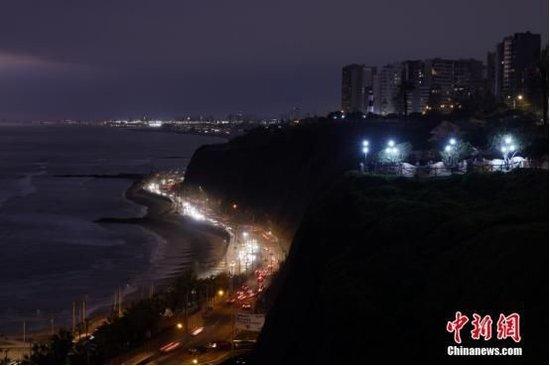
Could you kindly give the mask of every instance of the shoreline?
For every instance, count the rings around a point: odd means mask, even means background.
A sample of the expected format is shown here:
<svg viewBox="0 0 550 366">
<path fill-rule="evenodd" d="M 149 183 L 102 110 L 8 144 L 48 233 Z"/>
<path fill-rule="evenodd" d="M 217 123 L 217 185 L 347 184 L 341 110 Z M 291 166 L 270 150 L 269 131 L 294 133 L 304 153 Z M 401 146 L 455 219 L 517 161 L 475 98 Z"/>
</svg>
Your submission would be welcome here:
<svg viewBox="0 0 550 366">
<path fill-rule="evenodd" d="M 112 225 L 116 224 L 137 225 L 149 234 L 158 238 L 150 253 L 150 264 L 135 278 L 130 282 L 131 288 L 123 292 L 123 303 L 131 303 L 141 298 L 143 294 L 144 284 L 154 285 L 154 292 L 165 290 L 170 281 L 187 269 L 194 269 L 199 276 L 201 271 L 211 271 L 215 264 L 222 261 L 227 250 L 228 237 L 226 232 L 208 224 L 194 222 L 181 216 L 175 209 L 171 200 L 145 191 L 141 186 L 143 177 L 133 177 L 131 184 L 123 193 L 124 197 L 131 202 L 146 208 L 145 214 L 141 217 L 104 217 L 93 221 L 101 225 Z M 112 304 L 90 304 L 90 311 L 87 316 L 89 331 L 93 331 L 107 320 L 111 313 Z M 0 344 L 0 348 L 21 349 L 24 354 L 28 348 L 17 336 L 5 334 L 5 338 Z M 29 341 L 40 342 L 50 338 L 50 327 L 46 327 L 26 333 Z M 60 329 L 70 329 L 70 324 L 64 324 L 56 327 L 56 331 Z M 202 247 L 216 250 L 212 251 L 204 251 Z M 129 177 L 115 177 L 127 179 Z"/>
<path fill-rule="evenodd" d="M 122 224 L 137 225 L 146 231 L 161 239 L 150 253 L 150 266 L 143 274 L 147 280 L 154 283 L 155 287 L 164 285 L 183 271 L 189 269 L 194 270 L 199 277 L 204 271 L 210 271 L 225 258 L 229 236 L 224 230 L 205 223 L 197 222 L 183 216 L 176 210 L 172 201 L 165 197 L 148 192 L 142 188 L 142 179 L 135 179 L 125 192 L 124 197 L 130 202 L 146 208 L 145 214 L 140 217 L 104 217 L 94 221 L 99 224 Z"/>
</svg>

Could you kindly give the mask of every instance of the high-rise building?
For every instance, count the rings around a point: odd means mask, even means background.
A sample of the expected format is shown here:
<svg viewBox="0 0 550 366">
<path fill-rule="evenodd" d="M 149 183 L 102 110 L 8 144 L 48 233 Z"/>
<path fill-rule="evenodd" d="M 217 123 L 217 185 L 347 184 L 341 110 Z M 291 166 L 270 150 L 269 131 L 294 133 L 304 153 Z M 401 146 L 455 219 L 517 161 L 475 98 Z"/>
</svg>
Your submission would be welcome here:
<svg viewBox="0 0 550 366">
<path fill-rule="evenodd" d="M 453 65 L 453 78 L 452 82 L 453 88 L 452 97 L 454 101 L 459 103 L 472 98 L 480 96 L 485 87 L 484 82 L 484 66 L 482 61 L 473 59 L 461 59 L 455 61 Z"/>
<path fill-rule="evenodd" d="M 516 33 L 506 37 L 497 45 L 496 58 L 495 87 L 495 95 L 502 100 L 513 100 L 521 95 L 529 96 L 533 90 L 533 84 L 536 80 L 538 71 L 537 64 L 539 62 L 541 47 L 541 35 L 527 32 L 525 33 Z"/>
<path fill-rule="evenodd" d="M 356 112 L 365 112 L 365 84 L 366 86 L 365 77 L 366 71 L 365 65 L 354 64 L 343 67 L 342 72 L 342 78 L 341 103 L 342 109 L 345 113 Z"/>
<path fill-rule="evenodd" d="M 406 114 L 423 112 L 425 106 L 427 105 L 429 93 L 429 88 L 425 79 L 425 63 L 421 60 L 410 60 L 403 62 L 403 81 L 402 88 L 406 88 L 402 91 L 406 94 L 406 108 L 407 106 Z"/>
<path fill-rule="evenodd" d="M 495 99 L 500 100 L 501 99 L 503 80 L 504 59 L 503 58 L 504 54 L 503 49 L 504 51 L 503 43 L 498 43 L 496 47 L 495 58 L 495 67 L 494 84 L 492 89 L 494 93 Z"/>
<path fill-rule="evenodd" d="M 485 73 L 486 86 L 485 87 L 487 92 L 492 93 L 490 94 L 495 95 L 495 87 L 496 65 L 496 52 L 487 52 L 487 63 Z"/>
<path fill-rule="evenodd" d="M 429 88 L 429 99 L 427 104 L 427 108 L 435 110 L 446 110 L 447 106 L 452 105 L 452 95 L 453 65 L 454 61 L 445 59 L 436 58 L 426 60 L 426 82 Z"/>
<path fill-rule="evenodd" d="M 428 102 L 425 108 L 433 110 L 438 110 L 442 112 L 449 112 L 456 108 L 461 108 L 461 104 L 467 100 L 474 98 L 482 92 L 484 85 L 483 71 L 484 69 L 483 64 L 480 60 L 470 59 L 450 60 L 437 58 L 426 60 L 426 83 L 429 88 L 429 93 Z"/>
<path fill-rule="evenodd" d="M 374 112 L 378 114 L 385 115 L 399 112 L 398 99 L 397 101 L 400 86 L 401 86 L 403 74 L 403 63 L 393 63 L 381 67 L 377 75 L 374 96 Z"/>
<path fill-rule="evenodd" d="M 375 83 L 377 79 L 377 67 L 368 66 L 364 68 L 364 79 L 365 85 L 364 89 L 365 101 L 364 108 L 367 113 L 374 113 L 374 104 L 375 98 L 374 94 L 375 90 Z"/>
</svg>

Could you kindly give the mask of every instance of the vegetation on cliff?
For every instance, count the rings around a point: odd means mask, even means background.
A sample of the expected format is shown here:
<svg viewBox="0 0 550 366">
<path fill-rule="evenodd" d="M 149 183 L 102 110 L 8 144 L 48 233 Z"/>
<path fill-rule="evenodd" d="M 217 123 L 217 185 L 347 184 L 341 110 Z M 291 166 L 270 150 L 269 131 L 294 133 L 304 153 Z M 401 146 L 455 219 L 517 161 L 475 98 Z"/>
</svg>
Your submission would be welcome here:
<svg viewBox="0 0 550 366">
<path fill-rule="evenodd" d="M 446 321 L 453 320 L 455 312 L 489 314 L 498 319 L 499 313 L 519 313 L 521 317 L 523 356 L 514 362 L 548 362 L 548 175 L 546 171 L 518 170 L 508 174 L 467 175 L 438 180 L 419 181 L 407 179 L 349 175 L 310 207 L 296 235 L 286 264 L 275 288 L 275 299 L 267 318 L 254 358 L 257 363 L 320 363 L 511 362 L 515 359 L 451 358 L 445 355 L 447 346 L 454 345 L 452 335 L 445 331 Z M 514 347 L 515 343 L 508 340 L 474 341 L 469 340 L 469 328 L 463 328 L 463 346 Z"/>
</svg>

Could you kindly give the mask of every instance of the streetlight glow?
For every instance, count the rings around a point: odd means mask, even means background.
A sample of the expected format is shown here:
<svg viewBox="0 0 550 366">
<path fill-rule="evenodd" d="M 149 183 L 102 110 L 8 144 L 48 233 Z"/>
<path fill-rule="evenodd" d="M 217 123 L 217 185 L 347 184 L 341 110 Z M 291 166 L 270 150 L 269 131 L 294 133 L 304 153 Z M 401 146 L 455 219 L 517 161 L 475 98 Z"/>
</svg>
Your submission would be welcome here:
<svg viewBox="0 0 550 366">
<path fill-rule="evenodd" d="M 446 152 L 450 152 L 452 148 L 450 145 L 446 145 L 448 146 L 445 146 L 445 150 Z"/>
<path fill-rule="evenodd" d="M 511 135 L 508 135 L 504 136 L 501 143 L 500 150 L 503 156 L 504 163 L 507 169 L 511 158 L 512 159 L 515 155 L 519 147 L 518 147 L 517 143 L 514 143 L 514 139 Z"/>
<path fill-rule="evenodd" d="M 394 147 L 395 146 L 395 142 L 393 140 L 389 140 L 388 142 L 388 146 L 390 147 Z"/>
<path fill-rule="evenodd" d="M 369 146 L 369 141 L 368 140 L 364 140 L 363 139 L 362 144 L 364 147 Z"/>
<path fill-rule="evenodd" d="M 365 145 L 362 149 L 363 154 L 368 154 L 369 150 L 370 149 L 366 146 Z"/>
<path fill-rule="evenodd" d="M 455 145 L 457 142 L 455 138 L 451 138 L 449 141 L 450 145 Z"/>
</svg>

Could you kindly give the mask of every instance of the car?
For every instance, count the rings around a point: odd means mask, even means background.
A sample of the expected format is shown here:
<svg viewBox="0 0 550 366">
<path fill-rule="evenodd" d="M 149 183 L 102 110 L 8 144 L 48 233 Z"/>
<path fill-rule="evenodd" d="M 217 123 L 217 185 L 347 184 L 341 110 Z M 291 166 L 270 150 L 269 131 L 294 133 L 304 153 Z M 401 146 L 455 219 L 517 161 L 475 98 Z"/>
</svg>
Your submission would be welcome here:
<svg viewBox="0 0 550 366">
<path fill-rule="evenodd" d="M 232 345 L 230 342 L 224 341 L 216 341 L 209 343 L 207 346 L 207 348 L 215 350 L 223 351 L 232 349 Z"/>
<path fill-rule="evenodd" d="M 163 352 L 170 352 L 181 346 L 181 342 L 180 342 L 174 341 L 176 342 L 171 342 L 164 345 L 160 348 L 160 351 Z"/>
</svg>

